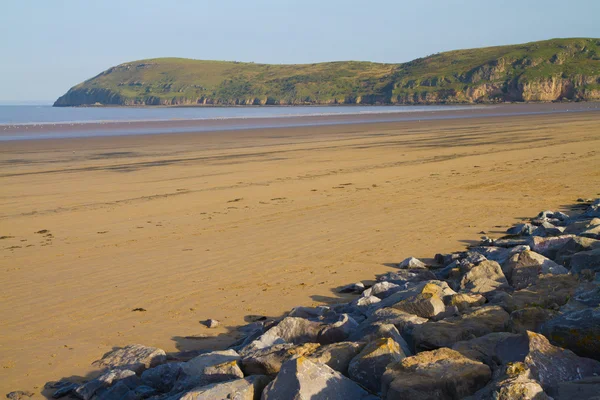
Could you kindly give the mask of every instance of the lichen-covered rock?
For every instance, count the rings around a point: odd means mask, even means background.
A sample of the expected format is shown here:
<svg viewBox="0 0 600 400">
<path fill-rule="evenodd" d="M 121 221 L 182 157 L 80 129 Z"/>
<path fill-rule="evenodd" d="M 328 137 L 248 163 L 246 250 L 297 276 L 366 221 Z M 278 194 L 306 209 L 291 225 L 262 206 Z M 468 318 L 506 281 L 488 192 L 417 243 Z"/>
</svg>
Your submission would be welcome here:
<svg viewBox="0 0 600 400">
<path fill-rule="evenodd" d="M 381 379 L 388 365 L 393 362 L 401 360 L 406 357 L 398 344 L 393 339 L 387 338 L 382 338 L 367 344 L 363 350 L 356 356 L 351 361 L 348 368 L 348 376 L 352 379 L 373 392 L 378 393 L 381 389 Z"/>
<path fill-rule="evenodd" d="M 272 376 L 277 374 L 281 368 L 282 364 L 287 361 L 301 356 L 305 356 L 314 352 L 320 345 L 316 343 L 307 343 L 300 345 L 296 345 L 289 343 L 272 346 L 268 348 L 258 350 L 242 359 L 242 368 L 247 375 L 251 375 L 255 374 Z"/>
<path fill-rule="evenodd" d="M 485 387 L 466 399 L 467 400 L 486 400 L 490 399 L 499 400 L 552 400 L 544 391 L 539 383 L 531 378 L 529 369 L 523 363 L 518 362 L 510 364 L 503 368 L 503 371 L 496 377 Z"/>
<path fill-rule="evenodd" d="M 262 400 L 298 400 L 302 399 L 321 400 L 353 399 L 360 400 L 370 400 L 374 398 L 356 383 L 326 365 L 314 363 L 303 356 L 284 363 L 279 374 L 264 390 L 262 394 Z"/>
<path fill-rule="evenodd" d="M 255 375 L 242 379 L 238 379 L 225 382 L 217 383 L 199 387 L 182 394 L 178 395 L 177 399 L 186 400 L 227 400 L 231 399 L 240 400 L 259 400 L 262 392 L 266 385 L 270 382 L 270 378 L 260 375 Z"/>
<path fill-rule="evenodd" d="M 600 360 L 600 308 L 588 309 L 566 313 L 548 321 L 541 328 L 541 332 L 555 345 L 571 350 L 580 356 Z"/>
<path fill-rule="evenodd" d="M 486 302 L 486 298 L 482 295 L 478 294 L 459 293 L 454 295 L 450 296 L 445 305 L 451 306 L 455 306 L 459 311 L 463 311 L 469 308 L 480 306 Z"/>
<path fill-rule="evenodd" d="M 137 344 L 133 344 L 119 349 L 114 350 L 106 354 L 99 360 L 93 362 L 93 365 L 110 369 L 124 369 L 131 370 L 140 375 L 145 369 L 154 367 L 166 361 L 166 354 L 163 350 L 153 347 L 149 347 Z"/>
<path fill-rule="evenodd" d="M 519 335 L 506 332 L 495 332 L 480 337 L 469 340 L 456 342 L 452 347 L 452 349 L 460 353 L 465 357 L 482 362 L 491 367 L 495 367 L 498 361 L 497 349 L 502 347 L 502 343 L 507 341 L 510 339 L 515 339 L 520 337 Z"/>
<path fill-rule="evenodd" d="M 462 340 L 467 340 L 485 335 L 494 332 L 504 331 L 510 315 L 499 306 L 486 306 L 469 310 L 462 315 L 445 319 L 440 321 L 430 322 L 415 326 L 413 330 L 413 337 L 415 348 L 423 350 L 429 350 L 444 347 L 450 347 L 455 343 Z"/>
<path fill-rule="evenodd" d="M 486 260 L 471 268 L 462 278 L 460 284 L 462 290 L 467 292 L 474 293 L 483 294 L 499 290 L 504 290 L 509 288 L 507 280 L 502 271 L 501 267 L 497 262 Z"/>
<path fill-rule="evenodd" d="M 180 392 L 191 389 L 196 386 L 225 381 L 244 377 L 243 373 L 239 366 L 240 356 L 235 350 L 227 350 L 225 351 L 215 351 L 210 353 L 202 354 L 182 364 L 179 376 L 172 390 L 176 392 Z"/>
<path fill-rule="evenodd" d="M 446 348 L 442 348 L 437 350 L 420 353 L 414 356 L 405 358 L 399 362 L 389 365 L 382 379 L 382 397 L 387 400 L 408 399 L 414 400 L 437 399 L 441 400 L 452 399 L 461 399 L 474 393 L 487 384 L 491 377 L 491 369 L 483 363 L 466 358 L 456 351 Z"/>
<path fill-rule="evenodd" d="M 375 323 L 362 327 L 362 329 L 358 329 L 349 339 L 353 341 L 358 341 L 367 343 L 384 338 L 390 338 L 399 344 L 405 354 L 412 354 L 410 347 L 406 341 L 399 332 L 395 325 L 391 324 L 387 324 L 380 322 L 375 322 Z"/>
<path fill-rule="evenodd" d="M 306 358 L 315 363 L 328 365 L 331 368 L 347 376 L 349 362 L 364 348 L 365 343 L 361 342 L 340 342 L 321 346 L 309 355 L 305 356 Z"/>
<path fill-rule="evenodd" d="M 524 333 L 527 331 L 538 332 L 543 324 L 557 315 L 557 311 L 536 307 L 530 307 L 515 311 L 510 314 L 510 318 L 508 328 L 511 332 L 518 333 Z"/>
<path fill-rule="evenodd" d="M 565 304 L 574 294 L 579 284 L 576 278 L 570 275 L 541 275 L 535 284 L 524 289 L 513 292 L 504 305 L 509 312 L 529 307 L 557 308 Z"/>
</svg>

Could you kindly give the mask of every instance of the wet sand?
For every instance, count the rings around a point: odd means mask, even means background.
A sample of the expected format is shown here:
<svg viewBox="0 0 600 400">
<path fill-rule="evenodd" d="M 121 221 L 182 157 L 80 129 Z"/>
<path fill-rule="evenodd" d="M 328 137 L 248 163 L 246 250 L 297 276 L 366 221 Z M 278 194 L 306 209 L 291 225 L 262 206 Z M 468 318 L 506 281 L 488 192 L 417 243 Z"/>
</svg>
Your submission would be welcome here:
<svg viewBox="0 0 600 400">
<path fill-rule="evenodd" d="M 47 381 L 95 373 L 91 363 L 113 347 L 136 343 L 156 346 L 172 352 L 228 345 L 235 336 L 235 328 L 253 315 L 277 316 L 295 306 L 338 302 L 337 287 L 392 270 L 394 264 L 409 256 L 432 258 L 435 252 L 458 250 L 478 239 L 481 230 L 496 238 L 510 225 L 545 208 L 558 209 L 580 197 L 600 196 L 600 112 L 360 124 L 217 132 L 5 142 L 0 144 L 0 280 L 2 287 L 0 294 L 0 395 L 13 390 L 29 390 L 39 393 Z M 198 322 L 210 317 L 222 321 L 221 327 L 209 330 Z M 199 335 L 216 336 L 200 340 Z"/>
</svg>

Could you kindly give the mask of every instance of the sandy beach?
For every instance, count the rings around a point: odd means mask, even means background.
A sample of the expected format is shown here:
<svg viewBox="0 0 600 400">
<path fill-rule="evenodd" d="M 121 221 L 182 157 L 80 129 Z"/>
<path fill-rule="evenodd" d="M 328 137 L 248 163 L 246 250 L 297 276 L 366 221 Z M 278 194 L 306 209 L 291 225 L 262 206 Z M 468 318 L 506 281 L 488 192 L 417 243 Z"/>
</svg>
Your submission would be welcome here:
<svg viewBox="0 0 600 400">
<path fill-rule="evenodd" d="M 297 305 L 321 304 L 340 301 L 335 288 L 393 270 L 394 264 L 407 257 L 432 258 L 435 252 L 459 250 L 484 234 L 497 238 L 512 224 L 545 208 L 563 209 L 580 197 L 600 196 L 600 111 L 582 113 L 483 117 L 445 120 L 389 122 L 233 131 L 2 142 L 0 146 L 0 283 L 0 393 L 26 389 L 40 393 L 46 382 L 66 377 L 93 375 L 96 370 L 91 363 L 116 346 L 139 343 L 174 352 L 226 346 L 236 338 L 236 327 L 258 315 L 275 317 Z M 211 317 L 221 321 L 221 327 L 209 330 L 198 322 Z"/>
</svg>

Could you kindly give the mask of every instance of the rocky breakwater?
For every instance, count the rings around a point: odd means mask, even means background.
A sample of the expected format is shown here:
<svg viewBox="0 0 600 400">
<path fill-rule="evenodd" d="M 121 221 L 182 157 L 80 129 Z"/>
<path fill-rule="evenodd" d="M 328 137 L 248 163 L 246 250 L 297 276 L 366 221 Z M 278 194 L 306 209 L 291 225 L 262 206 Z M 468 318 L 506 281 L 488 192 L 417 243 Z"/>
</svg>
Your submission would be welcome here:
<svg viewBox="0 0 600 400">
<path fill-rule="evenodd" d="M 264 399 L 495 399 L 591 399 L 600 394 L 600 200 L 580 203 L 583 207 L 570 216 L 562 212 L 544 211 L 530 221 L 510 228 L 506 236 L 496 239 L 484 237 L 480 244 L 452 254 L 436 254 L 436 265 L 428 265 L 413 257 L 398 263 L 398 270 L 380 276 L 372 286 L 361 282 L 349 285 L 339 291 L 356 295 L 351 302 L 327 306 L 295 308 L 282 319 L 255 322 L 240 329 L 247 335 L 226 350 L 205 352 L 185 362 L 174 360 L 159 349 L 134 344 L 109 353 L 96 363 L 105 370 L 98 378 L 83 383 L 63 381 L 52 383 L 55 398 L 67 396 L 80 399 Z M 23 398 L 27 393 L 13 392 L 10 398 Z"/>
</svg>

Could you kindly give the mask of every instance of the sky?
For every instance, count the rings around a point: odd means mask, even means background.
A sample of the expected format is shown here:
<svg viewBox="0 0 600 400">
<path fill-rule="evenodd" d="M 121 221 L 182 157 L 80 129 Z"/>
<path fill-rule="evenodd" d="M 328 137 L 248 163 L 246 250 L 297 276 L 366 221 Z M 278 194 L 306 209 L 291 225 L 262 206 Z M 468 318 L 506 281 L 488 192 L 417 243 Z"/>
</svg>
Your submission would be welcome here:
<svg viewBox="0 0 600 400">
<path fill-rule="evenodd" d="M 73 86 L 112 66 L 125 62 L 148 58 L 175 57 L 269 63 L 308 63 L 324 61 L 355 60 L 382 62 L 403 62 L 442 51 L 526 42 L 561 37 L 600 37 L 600 0 L 508 0 L 496 1 L 474 0 L 318 0 L 142 0 L 13 0 L 0 0 L 0 104 L 33 101 L 50 103 Z"/>
</svg>

